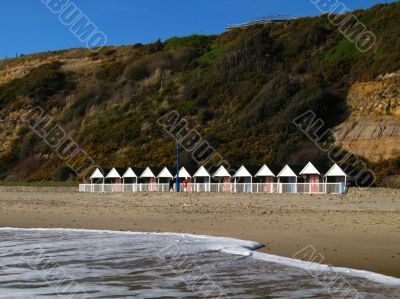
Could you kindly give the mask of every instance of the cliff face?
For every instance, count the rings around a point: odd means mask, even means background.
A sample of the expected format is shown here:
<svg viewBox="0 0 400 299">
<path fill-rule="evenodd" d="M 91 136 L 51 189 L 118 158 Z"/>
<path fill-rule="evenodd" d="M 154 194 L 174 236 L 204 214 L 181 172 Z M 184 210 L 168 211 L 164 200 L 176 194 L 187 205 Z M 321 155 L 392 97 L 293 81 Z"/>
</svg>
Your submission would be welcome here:
<svg viewBox="0 0 400 299">
<path fill-rule="evenodd" d="M 311 160 L 320 163 L 329 163 L 326 153 L 319 150 L 293 123 L 296 118 L 311 109 L 330 128 L 335 128 L 336 135 L 342 147 L 373 162 L 390 159 L 394 160 L 390 173 L 381 171 L 380 176 L 400 174 L 398 143 L 399 139 L 399 75 L 382 76 L 400 71 L 400 2 L 355 12 L 370 30 L 377 33 L 376 51 L 361 53 L 330 24 L 326 16 L 300 19 L 283 24 L 271 24 L 230 31 L 217 36 L 194 36 L 171 39 L 146 45 L 107 47 L 96 53 L 81 49 L 41 53 L 0 62 L 0 178 L 39 180 L 56 180 L 77 179 L 67 164 L 51 146 L 22 120 L 24 114 L 39 106 L 49 119 L 47 129 L 57 126 L 98 164 L 106 168 L 132 166 L 139 167 L 172 165 L 175 158 L 175 142 L 158 123 L 159 119 L 173 110 L 186 120 L 188 130 L 196 129 L 201 136 L 216 152 L 210 161 L 217 163 L 220 156 L 231 165 L 262 165 L 266 163 L 306 163 Z M 195 167 L 209 157 L 194 160 L 191 151 L 183 151 L 182 164 Z"/>
<path fill-rule="evenodd" d="M 400 157 L 400 73 L 393 73 L 393 74 L 382 76 L 373 81 L 359 83 L 355 84 L 350 88 L 347 99 L 347 103 L 350 114 L 347 120 L 335 128 L 336 137 L 341 146 L 353 153 L 364 157 L 371 161 L 376 162 Z"/>
<path fill-rule="evenodd" d="M 394 73 L 390 74 L 387 74 L 383 76 L 379 76 L 376 80 L 354 84 L 349 91 L 347 103 L 351 112 L 351 116 L 372 117 L 387 116 L 400 117 L 400 73 Z"/>
</svg>

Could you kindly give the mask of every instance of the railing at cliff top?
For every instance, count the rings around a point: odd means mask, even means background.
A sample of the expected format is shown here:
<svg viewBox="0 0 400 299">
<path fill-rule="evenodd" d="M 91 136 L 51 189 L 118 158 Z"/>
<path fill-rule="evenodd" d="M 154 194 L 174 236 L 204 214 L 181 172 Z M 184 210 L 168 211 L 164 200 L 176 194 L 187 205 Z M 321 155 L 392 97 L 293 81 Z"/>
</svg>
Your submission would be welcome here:
<svg viewBox="0 0 400 299">
<path fill-rule="evenodd" d="M 228 24 L 227 30 L 229 30 L 239 28 L 243 28 L 256 25 L 265 24 L 279 23 L 291 21 L 297 19 L 297 17 L 293 16 L 281 16 L 277 15 L 279 16 L 271 16 L 259 18 L 251 21 L 239 24 L 229 25 Z"/>
</svg>

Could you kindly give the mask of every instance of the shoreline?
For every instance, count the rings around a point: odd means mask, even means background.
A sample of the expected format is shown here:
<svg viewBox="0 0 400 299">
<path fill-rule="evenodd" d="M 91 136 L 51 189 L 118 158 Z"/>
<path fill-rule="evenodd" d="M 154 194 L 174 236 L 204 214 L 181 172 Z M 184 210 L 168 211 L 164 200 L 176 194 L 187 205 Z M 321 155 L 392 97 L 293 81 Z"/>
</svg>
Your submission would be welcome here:
<svg viewBox="0 0 400 299">
<path fill-rule="evenodd" d="M 191 194 L 187 193 L 117 194 L 86 194 L 75 192 L 34 192 L 4 191 L 0 190 L 0 227 L 29 228 L 62 228 L 108 230 L 117 231 L 188 233 L 198 235 L 225 237 L 254 241 L 266 245 L 256 251 L 292 258 L 300 250 L 310 245 L 325 258 L 322 263 L 340 267 L 364 270 L 400 278 L 400 190 L 382 189 L 352 189 L 346 195 L 314 195 L 278 194 L 274 195 L 254 194 Z"/>
<path fill-rule="evenodd" d="M 222 241 L 238 241 L 244 243 L 251 243 L 252 247 L 248 244 L 242 244 L 242 248 L 255 253 L 253 258 L 264 261 L 275 262 L 279 264 L 297 267 L 306 271 L 318 269 L 318 271 L 323 272 L 331 268 L 332 265 L 328 264 L 320 264 L 308 259 L 303 261 L 295 258 L 285 257 L 257 251 L 265 246 L 264 245 L 250 240 L 242 240 L 229 237 L 223 237 L 191 234 L 187 233 L 163 232 L 147 232 L 125 231 L 104 230 L 92 229 L 57 228 L 24 228 L 0 227 L 0 231 L 3 230 L 44 231 L 85 232 L 94 233 L 117 234 L 129 235 L 130 234 L 160 234 L 185 236 L 205 238 L 211 238 L 222 239 Z M 342 267 L 334 267 L 335 273 L 349 274 L 355 277 L 366 278 L 376 282 L 395 286 L 400 284 L 400 278 L 395 277 L 369 271 Z M 231 250 L 226 252 L 231 253 Z"/>
</svg>

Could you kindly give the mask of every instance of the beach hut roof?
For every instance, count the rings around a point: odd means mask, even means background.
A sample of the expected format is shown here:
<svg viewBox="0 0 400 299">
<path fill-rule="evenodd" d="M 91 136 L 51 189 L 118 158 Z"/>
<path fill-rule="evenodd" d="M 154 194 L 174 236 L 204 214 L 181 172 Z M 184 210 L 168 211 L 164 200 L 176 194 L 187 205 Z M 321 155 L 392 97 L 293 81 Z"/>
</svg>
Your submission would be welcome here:
<svg viewBox="0 0 400 299">
<path fill-rule="evenodd" d="M 137 178 L 137 176 L 131 167 L 129 167 L 123 175 L 122 177 L 125 178 Z"/>
<path fill-rule="evenodd" d="M 164 167 L 161 171 L 157 177 L 158 178 L 173 178 L 173 176 L 170 171 L 167 167 Z"/>
<path fill-rule="evenodd" d="M 222 164 L 221 167 L 214 173 L 213 177 L 229 177 L 231 176 L 224 166 Z"/>
<path fill-rule="evenodd" d="M 188 171 L 187 171 L 185 167 L 182 167 L 179 171 L 179 177 L 182 178 L 191 178 L 191 176 Z"/>
<path fill-rule="evenodd" d="M 96 169 L 90 177 L 90 179 L 95 179 L 104 178 L 104 176 L 102 172 L 101 172 L 99 168 L 96 168 Z"/>
<path fill-rule="evenodd" d="M 242 165 L 239 169 L 234 176 L 235 177 L 252 177 L 252 176 L 248 170 L 247 170 L 245 166 Z"/>
<path fill-rule="evenodd" d="M 263 165 L 261 169 L 259 170 L 255 176 L 256 177 L 275 177 L 274 173 L 273 173 L 267 165 Z"/>
<path fill-rule="evenodd" d="M 316 168 L 310 161 L 300 172 L 299 174 L 302 175 L 313 175 L 317 174 L 320 175 L 320 173 Z"/>
<path fill-rule="evenodd" d="M 280 172 L 277 176 L 278 177 L 297 177 L 297 176 L 289 166 L 290 165 L 285 165 L 285 166 Z"/>
<path fill-rule="evenodd" d="M 194 175 L 193 177 L 210 177 L 210 175 L 208 171 L 206 170 L 204 166 L 201 166 Z"/>
<path fill-rule="evenodd" d="M 335 163 L 331 168 L 325 175 L 325 177 L 339 176 L 343 176 L 347 177 L 347 174 Z"/>
<path fill-rule="evenodd" d="M 121 178 L 120 174 L 118 172 L 115 168 L 112 168 L 110 172 L 107 174 L 106 178 Z"/>
<path fill-rule="evenodd" d="M 148 166 L 143 172 L 140 177 L 141 178 L 155 178 L 155 176 L 151 169 Z"/>
</svg>

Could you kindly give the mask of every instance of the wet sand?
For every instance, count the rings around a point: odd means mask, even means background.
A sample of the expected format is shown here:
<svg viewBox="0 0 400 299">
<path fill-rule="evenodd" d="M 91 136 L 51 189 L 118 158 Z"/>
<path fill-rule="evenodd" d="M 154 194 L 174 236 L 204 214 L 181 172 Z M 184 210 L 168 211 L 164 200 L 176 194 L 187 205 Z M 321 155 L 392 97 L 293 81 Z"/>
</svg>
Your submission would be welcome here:
<svg viewBox="0 0 400 299">
<path fill-rule="evenodd" d="M 340 266 L 367 270 L 393 276 L 400 277 L 400 190 L 382 189 L 351 189 L 347 195 L 314 195 L 218 194 L 180 194 L 172 193 L 132 194 L 86 194 L 74 192 L 44 192 L 39 189 L 34 192 L 24 192 L 0 189 L 0 227 L 31 228 L 35 227 L 54 228 L 76 228 L 162 232 L 178 232 L 232 237 L 241 239 L 257 241 L 266 245 L 261 251 L 282 256 L 292 257 L 300 250 L 311 244 L 325 258 L 324 263 Z"/>
</svg>

